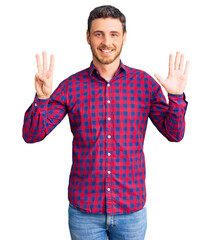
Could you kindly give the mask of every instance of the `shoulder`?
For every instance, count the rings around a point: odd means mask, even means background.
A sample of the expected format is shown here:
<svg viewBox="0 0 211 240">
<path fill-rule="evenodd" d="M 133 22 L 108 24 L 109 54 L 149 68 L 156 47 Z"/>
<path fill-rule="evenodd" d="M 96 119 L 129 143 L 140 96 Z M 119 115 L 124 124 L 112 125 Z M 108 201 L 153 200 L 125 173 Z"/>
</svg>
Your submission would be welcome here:
<svg viewBox="0 0 211 240">
<path fill-rule="evenodd" d="M 137 68 L 132 67 L 125 65 L 124 66 L 127 73 L 128 74 L 134 76 L 141 77 L 139 78 L 149 82 L 150 83 L 154 83 L 155 81 L 152 76 L 145 71 Z"/>
<path fill-rule="evenodd" d="M 89 68 L 85 68 L 87 69 L 84 69 L 73 74 L 72 74 L 65 79 L 59 84 L 63 85 L 69 85 L 69 86 L 82 80 L 87 78 L 88 76 L 89 78 Z"/>
<path fill-rule="evenodd" d="M 81 70 L 69 76 L 67 79 L 72 80 L 76 79 L 80 79 L 84 77 L 88 77 L 89 75 L 89 69 L 91 68 L 88 68 Z"/>
</svg>

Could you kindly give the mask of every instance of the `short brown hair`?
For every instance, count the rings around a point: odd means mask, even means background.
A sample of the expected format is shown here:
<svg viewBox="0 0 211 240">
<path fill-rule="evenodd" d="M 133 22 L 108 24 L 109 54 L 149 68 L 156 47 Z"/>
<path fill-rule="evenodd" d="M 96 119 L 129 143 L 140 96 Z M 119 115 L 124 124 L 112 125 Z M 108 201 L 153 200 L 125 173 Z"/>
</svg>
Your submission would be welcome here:
<svg viewBox="0 0 211 240">
<path fill-rule="evenodd" d="M 90 13 L 88 20 L 88 31 L 90 35 L 91 24 L 94 19 L 103 18 L 115 18 L 119 19 L 122 24 L 123 28 L 123 35 L 126 31 L 126 19 L 124 15 L 124 14 L 121 13 L 120 10 L 110 5 L 102 5 L 104 6 L 97 7 L 93 9 Z"/>
</svg>

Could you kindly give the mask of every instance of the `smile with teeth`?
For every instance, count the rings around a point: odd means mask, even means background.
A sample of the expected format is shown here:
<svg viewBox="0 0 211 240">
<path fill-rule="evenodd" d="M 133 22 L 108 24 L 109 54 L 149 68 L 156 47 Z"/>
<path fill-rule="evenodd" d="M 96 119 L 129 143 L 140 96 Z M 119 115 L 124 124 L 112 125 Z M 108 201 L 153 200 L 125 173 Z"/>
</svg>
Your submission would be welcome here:
<svg viewBox="0 0 211 240">
<path fill-rule="evenodd" d="M 101 52 L 105 54 L 111 53 L 113 50 L 108 50 L 100 49 Z"/>
</svg>

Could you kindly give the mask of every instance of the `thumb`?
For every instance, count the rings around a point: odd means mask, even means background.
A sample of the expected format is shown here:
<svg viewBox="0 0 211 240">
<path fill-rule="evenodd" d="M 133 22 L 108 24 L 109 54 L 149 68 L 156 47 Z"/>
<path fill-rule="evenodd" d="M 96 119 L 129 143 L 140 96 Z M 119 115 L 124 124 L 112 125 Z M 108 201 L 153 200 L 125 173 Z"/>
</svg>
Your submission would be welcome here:
<svg viewBox="0 0 211 240">
<path fill-rule="evenodd" d="M 154 74 L 154 75 L 160 83 L 162 86 L 164 83 L 164 79 L 159 75 L 158 74 Z"/>
</svg>

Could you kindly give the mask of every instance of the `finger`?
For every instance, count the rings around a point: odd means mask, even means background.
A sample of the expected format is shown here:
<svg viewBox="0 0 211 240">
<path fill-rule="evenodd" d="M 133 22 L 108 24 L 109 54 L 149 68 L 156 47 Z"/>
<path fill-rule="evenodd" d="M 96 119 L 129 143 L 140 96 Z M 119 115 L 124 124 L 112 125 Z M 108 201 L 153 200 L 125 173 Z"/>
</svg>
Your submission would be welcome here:
<svg viewBox="0 0 211 240">
<path fill-rule="evenodd" d="M 169 59 L 169 73 L 173 72 L 173 54 L 170 54 Z"/>
<path fill-rule="evenodd" d="M 184 73 L 187 78 L 189 67 L 189 61 L 186 61 L 186 63 Z"/>
<path fill-rule="evenodd" d="M 36 54 L 36 60 L 37 64 L 38 72 L 41 73 L 42 69 L 41 65 L 40 56 L 39 54 Z"/>
<path fill-rule="evenodd" d="M 35 75 L 35 79 L 38 79 L 39 77 L 39 73 L 36 73 Z"/>
<path fill-rule="evenodd" d="M 179 70 L 182 72 L 183 71 L 184 59 L 184 54 L 182 54 L 181 57 L 179 66 Z"/>
<path fill-rule="evenodd" d="M 36 81 L 37 80 L 41 80 L 39 81 L 45 82 L 46 81 L 46 77 L 41 74 L 43 73 L 36 73 L 35 76 Z"/>
<path fill-rule="evenodd" d="M 49 70 L 51 72 L 53 72 L 55 63 L 55 59 L 54 55 L 51 55 L 50 59 L 50 63 Z"/>
<path fill-rule="evenodd" d="M 179 68 L 179 61 L 180 57 L 180 53 L 179 50 L 176 54 L 175 63 L 175 70 L 178 70 Z"/>
<path fill-rule="evenodd" d="M 46 71 L 47 71 L 47 54 L 44 50 L 42 54 L 43 56 L 43 70 Z"/>
<path fill-rule="evenodd" d="M 158 80 L 161 84 L 161 86 L 164 82 L 164 79 L 159 75 L 158 74 L 154 74 L 154 75 Z"/>
</svg>

